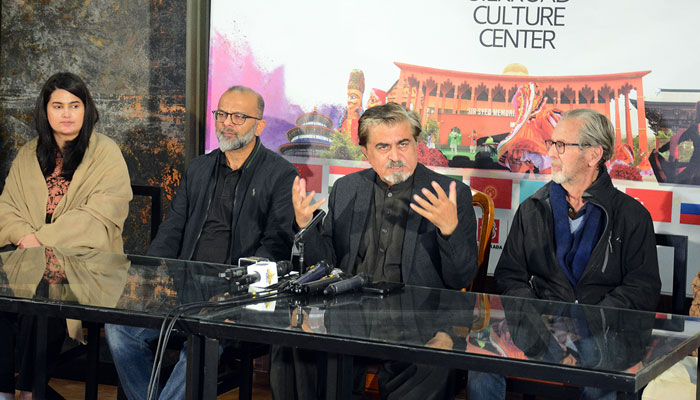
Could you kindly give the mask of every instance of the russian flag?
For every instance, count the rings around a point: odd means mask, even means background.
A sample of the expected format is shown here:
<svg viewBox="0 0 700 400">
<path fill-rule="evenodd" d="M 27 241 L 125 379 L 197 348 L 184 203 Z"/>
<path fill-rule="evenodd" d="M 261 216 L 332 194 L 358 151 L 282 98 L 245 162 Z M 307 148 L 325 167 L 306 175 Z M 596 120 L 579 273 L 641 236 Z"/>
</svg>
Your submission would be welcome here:
<svg viewBox="0 0 700 400">
<path fill-rule="evenodd" d="M 680 223 L 687 224 L 700 225 L 700 204 L 686 203 L 681 203 Z"/>
</svg>

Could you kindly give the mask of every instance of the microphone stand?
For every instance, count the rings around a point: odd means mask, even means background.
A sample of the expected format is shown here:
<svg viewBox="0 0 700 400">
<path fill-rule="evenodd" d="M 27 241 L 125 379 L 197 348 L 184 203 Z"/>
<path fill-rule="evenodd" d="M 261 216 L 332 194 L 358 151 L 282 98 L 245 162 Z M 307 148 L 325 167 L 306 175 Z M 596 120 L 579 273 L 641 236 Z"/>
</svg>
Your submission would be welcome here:
<svg viewBox="0 0 700 400">
<path fill-rule="evenodd" d="M 326 212 L 320 209 L 314 216 L 310 222 L 296 234 L 294 240 L 294 244 L 299 250 L 299 258 L 300 274 L 305 274 L 304 255 L 304 244 L 303 237 L 309 229 L 313 228 L 317 224 L 322 220 L 326 214 Z"/>
<path fill-rule="evenodd" d="M 302 241 L 301 238 L 295 243 L 299 250 L 299 257 L 300 275 L 305 273 L 306 271 L 304 265 L 304 244 L 303 239 Z"/>
</svg>

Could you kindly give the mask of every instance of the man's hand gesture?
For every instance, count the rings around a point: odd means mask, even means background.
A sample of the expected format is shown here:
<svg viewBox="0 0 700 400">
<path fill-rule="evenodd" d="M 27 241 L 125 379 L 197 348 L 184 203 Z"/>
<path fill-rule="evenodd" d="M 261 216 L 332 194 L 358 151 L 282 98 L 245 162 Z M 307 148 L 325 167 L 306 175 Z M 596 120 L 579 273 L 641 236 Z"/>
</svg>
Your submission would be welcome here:
<svg viewBox="0 0 700 400">
<path fill-rule="evenodd" d="M 417 213 L 427 219 L 437 227 L 442 235 L 447 236 L 452 235 L 458 224 L 456 182 L 451 182 L 449 188 L 449 197 L 437 182 L 433 181 L 431 184 L 436 193 L 434 193 L 424 187 L 421 191 L 425 199 L 418 195 L 414 195 L 414 199 L 415 203 L 410 204 L 411 208 Z"/>
<path fill-rule="evenodd" d="M 325 197 L 315 203 L 312 203 L 315 193 L 314 191 L 307 194 L 306 189 L 306 180 L 297 176 L 293 182 L 292 195 L 292 199 L 295 215 L 296 222 L 299 228 L 304 228 L 310 222 L 313 217 L 313 213 L 325 202 Z"/>
</svg>

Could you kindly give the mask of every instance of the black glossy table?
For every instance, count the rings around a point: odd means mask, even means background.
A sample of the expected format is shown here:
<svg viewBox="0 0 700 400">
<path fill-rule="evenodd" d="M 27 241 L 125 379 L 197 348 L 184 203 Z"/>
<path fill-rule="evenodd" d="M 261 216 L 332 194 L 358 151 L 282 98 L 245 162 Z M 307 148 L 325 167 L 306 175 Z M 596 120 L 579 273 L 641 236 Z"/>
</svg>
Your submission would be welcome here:
<svg viewBox="0 0 700 400">
<path fill-rule="evenodd" d="M 36 316 L 37 328 L 35 383 L 46 379 L 47 372 L 43 367 L 46 363 L 46 319 L 52 317 L 80 320 L 89 328 L 100 323 L 113 323 L 159 329 L 166 314 L 175 307 L 182 304 L 209 300 L 230 290 L 230 282 L 218 277 L 219 272 L 225 270 L 226 266 L 193 262 L 81 250 L 73 250 L 37 247 L 30 249 L 0 253 L 0 311 Z M 90 366 L 98 363 L 99 329 L 88 329 L 87 347 Z M 89 368 L 86 372 L 86 399 L 97 399 L 97 368 Z M 196 324 L 196 319 L 184 316 L 178 327 L 186 331 Z M 39 400 L 46 397 L 46 386 L 35 384 L 34 393 Z"/>
<path fill-rule="evenodd" d="M 328 398 L 346 398 L 350 395 L 349 379 L 353 356 L 389 359 L 572 384 L 605 388 L 635 395 L 652 379 L 700 346 L 700 321 L 688 317 L 407 286 L 400 292 L 386 296 L 353 293 L 332 298 L 287 295 L 281 294 L 258 301 L 247 296 L 245 304 L 197 309 L 183 315 L 178 328 L 189 333 L 188 392 L 190 398 L 216 398 L 218 342 L 224 339 L 318 350 L 329 354 Z M 4 311 L 36 315 L 40 324 L 48 316 L 158 328 L 168 312 L 178 305 L 229 298 L 235 288 L 226 280 L 217 276 L 226 266 L 155 258 L 39 248 L 0 253 L 0 306 Z M 451 343 L 447 348 L 430 347 L 431 339 L 438 331 L 449 335 Z M 38 358 L 44 344 L 37 340 Z M 88 343 L 93 347 L 98 338 L 90 337 Z M 37 371 L 38 380 L 46 371 Z M 37 399 L 44 396 L 38 387 Z M 251 392 L 242 389 L 243 398 Z"/>
<path fill-rule="evenodd" d="M 385 297 L 361 294 L 354 294 L 331 298 L 289 297 L 268 304 L 264 312 L 246 305 L 199 316 L 198 330 L 203 343 L 219 337 L 324 351 L 332 354 L 368 357 L 437 365 L 458 369 L 499 373 L 503 375 L 552 381 L 581 386 L 593 386 L 628 393 L 632 398 L 654 378 L 700 346 L 700 323 L 695 318 L 626 310 L 407 286 L 402 292 Z M 338 378 L 337 391 L 328 393 L 327 398 L 348 398 L 348 361 L 343 356 L 331 358 L 331 365 L 337 367 L 337 375 L 329 374 L 330 379 Z M 447 332 L 454 341 L 451 349 L 432 348 L 427 344 L 437 331 Z M 215 369 L 215 357 L 191 365 L 192 370 Z"/>
</svg>

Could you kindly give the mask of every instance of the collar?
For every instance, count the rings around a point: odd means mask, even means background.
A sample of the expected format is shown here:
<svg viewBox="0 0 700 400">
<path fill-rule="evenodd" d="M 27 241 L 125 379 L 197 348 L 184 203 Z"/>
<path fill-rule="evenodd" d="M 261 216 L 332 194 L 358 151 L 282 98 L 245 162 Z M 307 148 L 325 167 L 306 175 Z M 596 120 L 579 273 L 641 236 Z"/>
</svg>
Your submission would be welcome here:
<svg viewBox="0 0 700 400">
<path fill-rule="evenodd" d="M 375 173 L 374 183 L 382 190 L 386 192 L 389 191 L 393 192 L 400 191 L 412 188 L 414 179 L 415 171 L 406 181 L 390 186 L 381 179 L 380 179 L 379 175 Z"/>
<path fill-rule="evenodd" d="M 246 169 L 251 165 L 259 151 L 262 146 L 262 144 L 259 137 L 256 136 L 255 139 L 256 140 L 255 145 L 252 151 L 246 159 L 242 164 L 241 168 L 237 170 Z M 224 165 L 229 168 L 225 153 L 218 149 L 217 149 L 219 153 L 217 158 L 219 159 L 218 163 Z"/>
<path fill-rule="evenodd" d="M 615 188 L 612 183 L 611 179 L 605 168 L 601 168 L 597 179 L 583 192 L 583 198 L 587 201 L 595 200 L 595 202 L 608 209 L 614 195 Z M 551 181 L 536 192 L 532 197 L 533 199 L 541 201 L 547 201 L 549 197 L 550 186 L 553 182 Z"/>
</svg>

